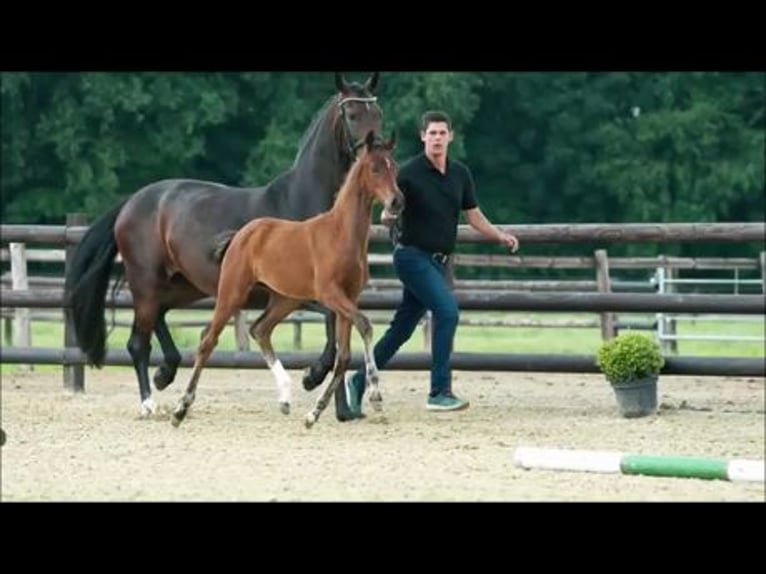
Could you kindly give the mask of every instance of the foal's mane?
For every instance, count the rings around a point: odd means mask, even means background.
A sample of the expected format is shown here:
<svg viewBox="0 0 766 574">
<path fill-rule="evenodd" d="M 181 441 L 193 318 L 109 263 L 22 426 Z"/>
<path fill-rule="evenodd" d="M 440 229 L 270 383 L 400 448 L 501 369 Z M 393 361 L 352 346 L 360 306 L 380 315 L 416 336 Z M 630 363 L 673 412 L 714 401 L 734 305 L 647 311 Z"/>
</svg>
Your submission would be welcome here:
<svg viewBox="0 0 766 574">
<path fill-rule="evenodd" d="M 358 177 L 364 163 L 368 159 L 370 155 L 380 150 L 386 150 L 380 141 L 376 141 L 369 150 L 365 145 L 363 150 L 356 158 L 353 162 L 341 186 L 335 196 L 335 204 L 344 197 L 352 193 L 355 182 Z"/>
</svg>

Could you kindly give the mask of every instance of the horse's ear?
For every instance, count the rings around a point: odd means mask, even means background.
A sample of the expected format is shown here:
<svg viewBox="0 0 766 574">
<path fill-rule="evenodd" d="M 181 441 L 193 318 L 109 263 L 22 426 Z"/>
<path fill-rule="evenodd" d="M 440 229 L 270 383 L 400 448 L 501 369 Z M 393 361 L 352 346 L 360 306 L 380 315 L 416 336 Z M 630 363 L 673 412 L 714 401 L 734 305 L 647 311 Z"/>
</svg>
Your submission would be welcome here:
<svg viewBox="0 0 766 574">
<path fill-rule="evenodd" d="M 371 151 L 374 143 L 375 141 L 375 135 L 373 130 L 370 130 L 365 138 L 365 143 L 368 150 L 369 151 Z"/>
<path fill-rule="evenodd" d="M 335 82 L 337 90 L 342 93 L 347 93 L 349 89 L 348 85 L 340 72 L 335 72 Z"/>
<path fill-rule="evenodd" d="M 374 72 L 366 81 L 364 85 L 365 90 L 373 94 L 376 89 L 379 77 L 379 72 Z"/>
</svg>

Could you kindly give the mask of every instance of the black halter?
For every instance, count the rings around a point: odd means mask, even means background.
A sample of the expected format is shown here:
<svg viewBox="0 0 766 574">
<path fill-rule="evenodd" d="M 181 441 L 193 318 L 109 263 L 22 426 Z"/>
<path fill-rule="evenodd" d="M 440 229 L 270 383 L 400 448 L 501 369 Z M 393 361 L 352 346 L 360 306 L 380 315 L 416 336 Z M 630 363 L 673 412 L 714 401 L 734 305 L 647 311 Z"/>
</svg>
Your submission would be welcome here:
<svg viewBox="0 0 766 574">
<path fill-rule="evenodd" d="M 364 137 L 356 141 L 352 141 L 352 136 L 347 116 L 346 117 L 345 106 L 348 102 L 358 102 L 367 104 L 368 111 L 370 103 L 375 103 L 378 98 L 373 96 L 369 97 L 348 96 L 341 99 L 337 104 L 340 110 L 345 136 L 348 151 L 352 160 L 356 156 L 356 152 L 365 144 Z"/>
</svg>

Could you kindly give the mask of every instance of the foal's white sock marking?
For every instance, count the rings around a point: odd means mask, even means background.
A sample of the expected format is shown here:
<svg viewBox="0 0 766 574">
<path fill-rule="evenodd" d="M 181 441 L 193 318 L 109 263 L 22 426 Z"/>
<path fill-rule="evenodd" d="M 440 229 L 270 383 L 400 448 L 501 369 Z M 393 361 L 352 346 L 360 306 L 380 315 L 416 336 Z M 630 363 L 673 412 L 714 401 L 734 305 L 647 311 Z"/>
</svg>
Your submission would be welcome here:
<svg viewBox="0 0 766 574">
<path fill-rule="evenodd" d="M 371 381 L 375 380 L 375 385 L 377 385 L 377 380 L 379 373 L 375 360 L 373 352 L 365 345 L 364 354 L 367 378 Z"/>
<path fill-rule="evenodd" d="M 284 368 L 280 360 L 276 360 L 270 368 L 276 381 L 280 403 L 291 403 L 291 377 Z"/>
</svg>

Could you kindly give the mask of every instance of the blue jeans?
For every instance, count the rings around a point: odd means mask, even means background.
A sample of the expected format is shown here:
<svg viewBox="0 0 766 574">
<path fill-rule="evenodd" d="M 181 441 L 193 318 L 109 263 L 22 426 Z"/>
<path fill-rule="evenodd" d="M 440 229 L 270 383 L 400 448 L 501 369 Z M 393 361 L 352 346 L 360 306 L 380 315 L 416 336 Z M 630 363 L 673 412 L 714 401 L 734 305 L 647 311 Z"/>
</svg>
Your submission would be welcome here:
<svg viewBox="0 0 766 574">
<path fill-rule="evenodd" d="M 433 327 L 432 336 L 432 358 L 430 388 L 430 396 L 451 392 L 451 374 L 449 363 L 455 333 L 459 318 L 459 312 L 456 300 L 448 285 L 445 275 L 445 265 L 434 260 L 430 254 L 414 247 L 400 245 L 395 248 L 393 255 L 394 268 L 403 285 L 403 295 L 402 300 L 387 331 L 374 347 L 374 355 L 377 366 L 382 370 L 391 358 L 410 337 L 427 310 L 432 312 Z M 354 381 L 362 389 L 365 378 L 364 368 L 354 372 Z"/>
</svg>

